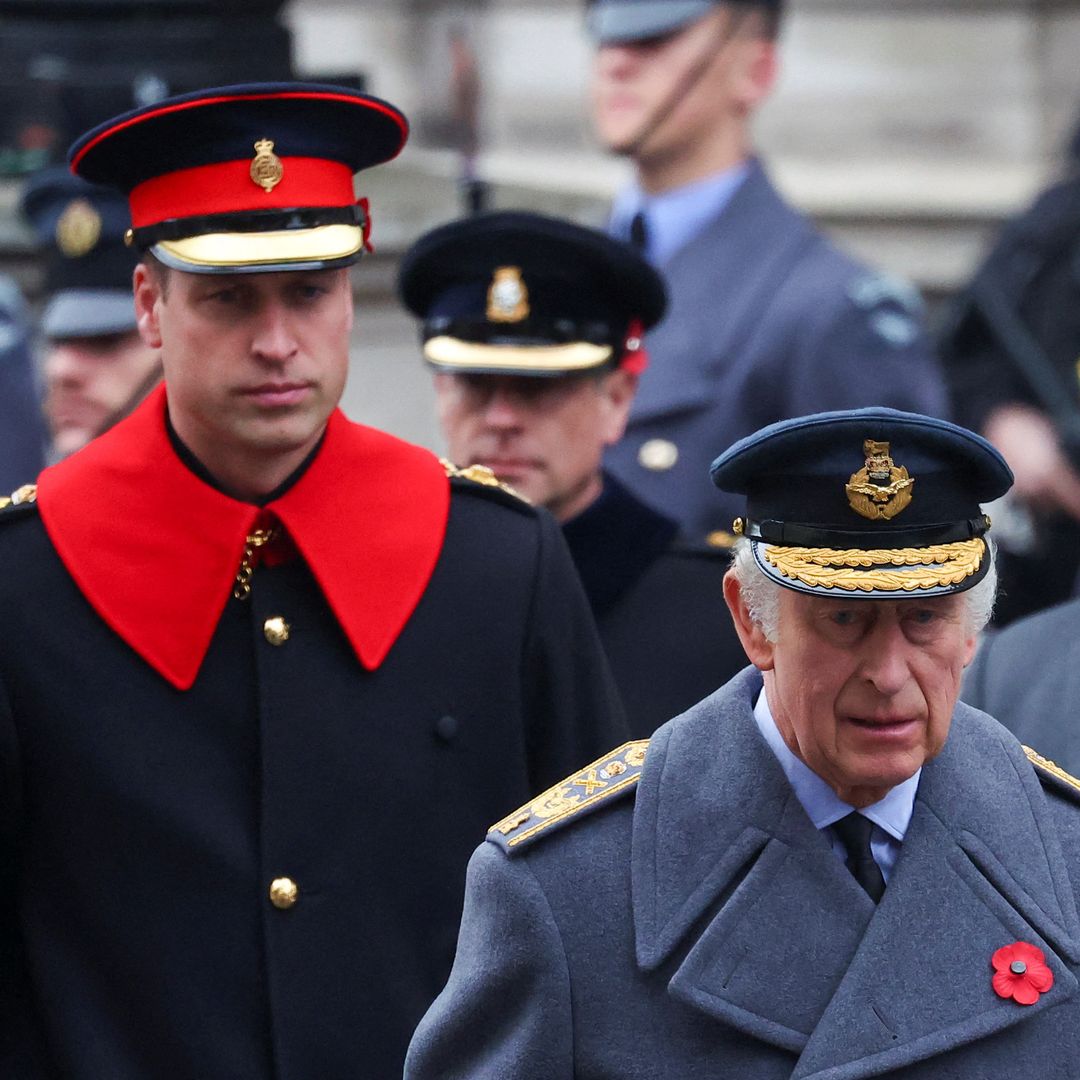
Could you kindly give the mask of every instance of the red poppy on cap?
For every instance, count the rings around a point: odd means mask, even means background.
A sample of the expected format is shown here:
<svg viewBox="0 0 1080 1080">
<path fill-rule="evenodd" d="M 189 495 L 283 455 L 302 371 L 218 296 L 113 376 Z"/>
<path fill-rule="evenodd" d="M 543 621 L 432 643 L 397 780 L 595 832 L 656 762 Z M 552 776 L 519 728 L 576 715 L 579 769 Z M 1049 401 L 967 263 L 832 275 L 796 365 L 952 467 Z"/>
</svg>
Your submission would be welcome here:
<svg viewBox="0 0 1080 1080">
<path fill-rule="evenodd" d="M 1043 952 L 1035 946 L 1025 942 L 1017 942 L 998 949 L 993 955 L 992 964 L 995 970 L 992 980 L 993 989 L 1000 997 L 1013 1000 L 1022 1005 L 1034 1005 L 1042 994 L 1050 990 L 1053 985 L 1053 974 L 1046 964 Z"/>
</svg>

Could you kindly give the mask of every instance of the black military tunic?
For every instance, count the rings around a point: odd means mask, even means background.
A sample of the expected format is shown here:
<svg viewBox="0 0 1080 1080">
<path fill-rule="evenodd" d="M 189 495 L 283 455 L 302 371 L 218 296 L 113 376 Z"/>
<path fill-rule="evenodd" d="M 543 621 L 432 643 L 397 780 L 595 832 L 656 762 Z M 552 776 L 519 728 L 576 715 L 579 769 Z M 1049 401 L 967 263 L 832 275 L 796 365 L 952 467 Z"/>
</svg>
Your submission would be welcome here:
<svg viewBox="0 0 1080 1080">
<path fill-rule="evenodd" d="M 729 561 L 726 550 L 693 548 L 680 541 L 676 522 L 645 505 L 609 474 L 605 474 L 602 495 L 580 515 L 564 524 L 563 530 L 589 599 L 634 738 L 646 738 L 661 724 L 710 694 L 748 663 L 723 597 L 723 578 Z"/>
<path fill-rule="evenodd" d="M 626 735 L 588 611 L 555 522 L 493 487 L 452 479 L 429 454 L 335 416 L 311 466 L 282 498 L 260 510 L 216 492 L 184 467 L 165 438 L 161 390 L 119 427 L 42 476 L 37 500 L 0 511 L 0 836 L 4 890 L 0 923 L 0 1077 L 83 1080 L 323 1080 L 398 1077 L 411 1030 L 446 979 L 452 957 L 467 858 L 493 820 Z M 253 568 L 247 600 L 231 595 L 245 546 Z M 246 541 L 252 527 L 276 530 L 264 550 Z"/>
</svg>

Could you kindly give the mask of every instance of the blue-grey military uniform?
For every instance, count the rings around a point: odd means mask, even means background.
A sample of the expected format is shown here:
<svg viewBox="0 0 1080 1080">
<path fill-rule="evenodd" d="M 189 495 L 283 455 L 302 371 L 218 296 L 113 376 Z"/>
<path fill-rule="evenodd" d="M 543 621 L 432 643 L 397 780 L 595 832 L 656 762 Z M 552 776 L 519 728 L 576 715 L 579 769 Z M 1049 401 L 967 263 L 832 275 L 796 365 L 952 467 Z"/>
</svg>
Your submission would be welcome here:
<svg viewBox="0 0 1080 1080">
<path fill-rule="evenodd" d="M 960 703 L 944 750 L 923 769 L 909 830 L 880 906 L 874 905 L 808 818 L 751 716 L 762 678 L 749 668 L 708 699 L 663 727 L 649 744 L 629 744 L 503 821 L 472 859 L 457 959 L 450 981 L 414 1036 L 406 1067 L 406 1080 L 512 1077 L 516 1080 L 781 1080 L 854 1080 L 882 1076 L 921 1080 L 984 1080 L 998 1075 L 1070 1080 L 1080 1074 L 1080 783 L 1032 762 L 1014 738 L 991 718 Z M 1028 1007 L 994 993 L 992 955 L 1016 940 L 1041 949 L 1054 984 Z"/>
<path fill-rule="evenodd" d="M 14 281 L 0 275 L 0 491 L 6 492 L 23 483 L 33 481 L 44 464 L 46 436 L 41 404 L 27 328 L 23 316 L 23 302 Z"/>
<path fill-rule="evenodd" d="M 1080 773 L 1080 722 L 1077 718 L 1077 704 L 1080 700 L 1080 600 L 1073 600 L 1019 621 L 994 634 L 987 636 L 967 673 L 961 695 L 963 700 L 994 715 L 1018 737 L 1072 773 Z"/>
<path fill-rule="evenodd" d="M 921 326 L 918 296 L 911 287 L 876 273 L 839 251 L 777 193 L 760 162 L 753 162 L 743 183 L 716 219 L 660 267 L 671 298 L 665 319 L 645 337 L 653 363 L 643 377 L 624 439 L 607 453 L 605 466 L 634 493 L 680 523 L 688 536 L 701 538 L 729 529 L 740 505 L 732 495 L 718 496 L 703 479 L 716 452 L 771 422 L 818 411 L 879 404 L 942 417 L 948 412 L 943 378 Z"/>
</svg>

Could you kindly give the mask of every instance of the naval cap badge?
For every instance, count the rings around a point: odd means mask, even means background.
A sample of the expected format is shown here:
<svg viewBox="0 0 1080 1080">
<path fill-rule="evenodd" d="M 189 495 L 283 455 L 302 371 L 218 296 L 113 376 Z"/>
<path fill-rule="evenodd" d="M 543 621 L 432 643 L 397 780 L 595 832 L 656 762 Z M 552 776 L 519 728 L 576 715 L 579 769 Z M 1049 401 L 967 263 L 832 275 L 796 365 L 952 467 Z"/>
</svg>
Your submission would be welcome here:
<svg viewBox="0 0 1080 1080">
<path fill-rule="evenodd" d="M 66 258 L 78 258 L 86 255 L 93 250 L 100 240 L 102 229 L 102 218 L 91 202 L 84 198 L 77 198 L 70 202 L 61 214 L 55 228 L 55 240 L 60 251 Z"/>
<path fill-rule="evenodd" d="M 905 467 L 895 465 L 891 456 L 889 442 L 866 439 L 863 445 L 865 460 L 864 467 L 851 476 L 845 488 L 850 506 L 858 514 L 871 520 L 889 520 L 901 513 L 911 503 L 915 479 L 910 477 Z"/>
<path fill-rule="evenodd" d="M 491 322 L 515 323 L 524 320 L 530 314 L 529 294 L 518 267 L 507 266 L 496 268 L 488 291 L 486 317 Z"/>
<path fill-rule="evenodd" d="M 274 152 L 274 141 L 265 138 L 254 142 L 254 148 L 256 153 L 249 170 L 252 181 L 263 188 L 268 195 L 282 180 L 284 172 L 284 166 L 281 160 Z"/>
</svg>

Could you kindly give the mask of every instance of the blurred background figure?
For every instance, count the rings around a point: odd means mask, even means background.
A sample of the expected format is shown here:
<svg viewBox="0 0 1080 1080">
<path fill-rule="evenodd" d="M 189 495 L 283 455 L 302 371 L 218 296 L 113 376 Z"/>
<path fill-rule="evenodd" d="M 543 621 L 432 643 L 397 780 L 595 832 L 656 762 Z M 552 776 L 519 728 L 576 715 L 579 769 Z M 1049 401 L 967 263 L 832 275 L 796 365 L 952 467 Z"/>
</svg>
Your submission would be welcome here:
<svg viewBox="0 0 1080 1080">
<path fill-rule="evenodd" d="M 128 414 L 157 383 L 161 375 L 159 355 L 144 344 L 136 328 L 131 278 L 137 255 L 123 240 L 130 223 L 126 200 L 120 193 L 90 185 L 58 166 L 34 175 L 23 192 L 22 208 L 44 248 L 46 264 L 45 306 L 40 323 L 46 391 L 44 407 L 51 439 L 51 459 L 56 460 L 76 451 Z"/>
<path fill-rule="evenodd" d="M 955 303 L 940 343 L 958 421 L 986 436 L 1004 454 L 1015 475 L 1015 486 L 1003 502 L 992 509 L 998 537 L 1001 590 L 994 621 L 999 626 L 1075 594 L 1080 566 L 1080 165 L 1074 148 L 1065 177 L 1042 193 L 1032 206 L 1005 225 L 991 251 Z"/>
<path fill-rule="evenodd" d="M 1080 599 L 1073 599 L 1014 622 L 1003 630 L 986 636 L 965 675 L 961 696 L 965 702 L 996 717 L 1025 745 L 1037 747 L 1038 752 L 1072 774 L 1080 773 L 1080 725 L 1076 720 L 1076 702 L 1080 700 Z"/>
<path fill-rule="evenodd" d="M 624 440 L 607 454 L 608 469 L 640 497 L 680 522 L 692 538 L 723 544 L 739 507 L 733 498 L 718 499 L 702 480 L 716 451 L 770 422 L 811 412 L 876 404 L 942 416 L 947 409 L 943 381 L 920 324 L 920 299 L 914 289 L 868 269 L 832 246 L 805 217 L 783 201 L 753 150 L 752 121 L 776 82 L 781 0 L 593 0 L 587 7 L 587 28 L 596 48 L 593 73 L 593 117 L 598 138 L 610 151 L 632 161 L 637 180 L 617 196 L 609 222 L 612 233 L 635 244 L 665 276 L 671 298 L 667 316 L 647 340 L 657 364 L 643 379 Z"/>
<path fill-rule="evenodd" d="M 423 322 L 423 355 L 434 371 L 438 415 L 451 459 L 460 466 L 483 466 L 559 520 L 588 596 L 635 737 L 642 737 L 713 690 L 747 663 L 724 605 L 721 583 L 728 559 L 718 552 L 688 549 L 674 520 L 649 508 L 601 468 L 604 450 L 619 443 L 646 359 L 641 335 L 662 317 L 666 296 L 661 278 L 633 249 L 600 233 L 557 219 L 524 212 L 501 212 L 450 223 L 423 236 L 404 257 L 399 283 L 402 300 Z"/>
<path fill-rule="evenodd" d="M 34 481 L 43 465 L 46 439 L 23 298 L 15 282 L 5 275 L 0 275 L 0 496 L 6 496 L 15 488 Z"/>
</svg>

